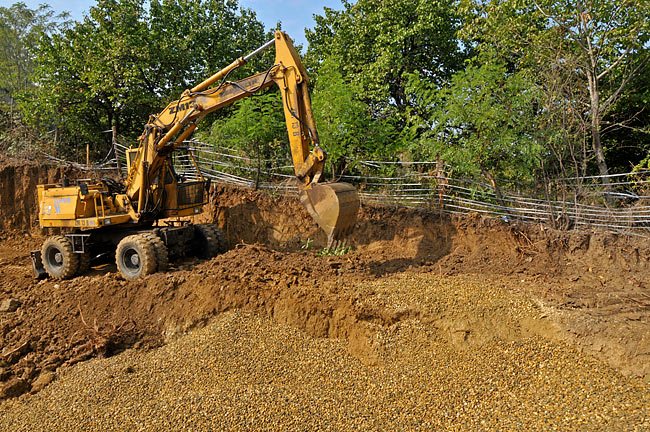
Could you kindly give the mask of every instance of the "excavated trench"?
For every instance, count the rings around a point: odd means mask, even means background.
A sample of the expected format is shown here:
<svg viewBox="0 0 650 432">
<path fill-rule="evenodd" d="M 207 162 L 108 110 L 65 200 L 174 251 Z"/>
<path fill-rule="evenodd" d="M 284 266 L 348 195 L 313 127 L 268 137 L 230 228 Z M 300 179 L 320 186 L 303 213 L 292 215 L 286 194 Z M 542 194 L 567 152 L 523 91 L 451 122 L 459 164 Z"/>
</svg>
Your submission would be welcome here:
<svg viewBox="0 0 650 432">
<path fill-rule="evenodd" d="M 147 347 L 159 345 L 204 324 L 216 315 L 236 308 L 253 312 L 301 329 L 313 337 L 346 338 L 352 354 L 366 364 L 380 364 L 390 357 L 383 341 L 398 324 L 413 320 L 435 330 L 440 337 L 458 349 L 495 340 L 515 341 L 535 335 L 552 340 L 569 341 L 626 373 L 650 379 L 650 335 L 646 324 L 650 315 L 650 288 L 646 281 L 650 263 L 650 243 L 644 239 L 584 232 L 557 232 L 541 226 L 514 223 L 472 215 L 451 218 L 434 210 L 363 206 L 353 241 L 354 251 L 342 256 L 318 256 L 326 240 L 295 197 L 214 184 L 209 205 L 196 221 L 214 221 L 222 227 L 230 249 L 215 259 L 203 262 L 191 258 L 173 265 L 169 272 L 128 283 L 120 278 L 111 264 L 95 266 L 89 274 L 66 281 L 35 281 L 30 278 L 28 252 L 44 239 L 37 225 L 36 184 L 74 174 L 65 169 L 3 163 L 0 168 L 0 301 L 14 300 L 18 306 L 0 314 L 0 379 L 3 398 L 41 389 L 52 371 L 95 356 L 110 355 L 127 347 Z M 418 287 L 435 285 L 436 279 L 453 281 L 450 286 L 484 283 L 501 289 L 468 297 L 450 288 L 426 294 Z M 514 307 L 526 312 L 516 316 L 506 312 Z M 502 292 L 515 296 L 516 301 L 501 296 Z M 393 293 L 400 291 L 402 296 L 391 301 Z"/>
</svg>

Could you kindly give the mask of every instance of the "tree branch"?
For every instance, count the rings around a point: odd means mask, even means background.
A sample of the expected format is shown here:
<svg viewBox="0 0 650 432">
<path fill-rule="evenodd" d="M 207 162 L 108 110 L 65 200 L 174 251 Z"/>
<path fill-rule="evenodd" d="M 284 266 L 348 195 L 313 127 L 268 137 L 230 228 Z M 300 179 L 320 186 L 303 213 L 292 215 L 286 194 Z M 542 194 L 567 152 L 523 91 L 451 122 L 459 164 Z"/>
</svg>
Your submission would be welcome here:
<svg viewBox="0 0 650 432">
<path fill-rule="evenodd" d="M 545 12 L 539 5 L 536 0 L 533 1 L 536 7 L 540 12 L 544 16 L 569 33 L 574 36 L 575 40 L 582 49 L 587 49 L 580 40 L 579 35 L 568 26 L 562 23 L 555 17 Z"/>
<path fill-rule="evenodd" d="M 619 64 L 632 50 L 633 48 L 631 45 L 625 52 L 618 57 L 616 61 L 605 70 L 596 76 L 596 79 L 600 79 L 603 77 Z"/>
<path fill-rule="evenodd" d="M 605 46 L 608 39 L 608 35 L 616 28 L 616 25 L 611 25 L 600 40 L 599 45 L 597 49 L 597 54 L 599 58 L 602 50 Z M 627 1 L 620 1 L 619 5 L 615 10 L 610 16 L 609 23 L 615 23 L 615 18 L 618 14 L 624 5 L 626 5 Z"/>
<path fill-rule="evenodd" d="M 619 96 L 622 91 L 627 85 L 637 74 L 646 64 L 650 58 L 650 54 L 648 54 L 641 61 L 634 70 L 629 73 L 623 80 L 616 91 L 601 105 L 601 112 L 606 112 L 613 103 L 617 100 Z"/>
</svg>

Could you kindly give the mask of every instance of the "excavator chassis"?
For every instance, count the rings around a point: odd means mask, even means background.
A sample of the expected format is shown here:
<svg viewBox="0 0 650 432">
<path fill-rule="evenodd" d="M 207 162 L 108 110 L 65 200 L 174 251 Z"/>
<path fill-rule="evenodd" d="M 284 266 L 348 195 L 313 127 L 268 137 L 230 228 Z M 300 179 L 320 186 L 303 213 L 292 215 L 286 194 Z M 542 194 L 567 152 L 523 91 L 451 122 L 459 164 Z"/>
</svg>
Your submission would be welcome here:
<svg viewBox="0 0 650 432">
<path fill-rule="evenodd" d="M 207 259 L 215 256 L 225 250 L 225 242 L 222 232 L 216 224 L 193 224 L 177 222 L 172 225 L 157 227 L 124 229 L 124 227 L 93 230 L 90 234 L 84 233 L 67 234 L 50 237 L 45 241 L 41 250 L 31 251 L 32 269 L 35 278 L 40 279 L 48 276 L 58 279 L 66 279 L 83 273 L 89 268 L 91 261 L 101 256 L 115 255 L 115 260 L 118 270 L 126 280 L 133 280 L 158 271 L 166 271 L 170 259 L 192 255 Z"/>
</svg>

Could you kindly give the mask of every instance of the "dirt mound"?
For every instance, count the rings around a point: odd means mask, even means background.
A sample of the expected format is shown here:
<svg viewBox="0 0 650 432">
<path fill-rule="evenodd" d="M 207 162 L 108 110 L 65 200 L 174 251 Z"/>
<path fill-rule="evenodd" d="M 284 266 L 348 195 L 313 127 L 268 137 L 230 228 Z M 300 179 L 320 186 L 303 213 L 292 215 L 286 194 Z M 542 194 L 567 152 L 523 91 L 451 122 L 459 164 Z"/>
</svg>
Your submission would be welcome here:
<svg viewBox="0 0 650 432">
<path fill-rule="evenodd" d="M 364 351 L 363 341 L 368 332 L 364 323 L 369 321 L 381 323 L 392 322 L 397 318 L 382 311 L 359 307 L 353 298 L 338 292 L 338 286 L 352 277 L 363 278 L 344 257 L 317 258 L 312 252 L 278 252 L 261 245 L 239 245 L 232 250 L 208 262 L 189 260 L 168 273 L 151 275 L 143 280 L 131 283 L 121 280 L 116 273 L 95 270 L 89 275 L 66 281 L 44 281 L 37 283 L 30 281 L 25 260 L 14 257 L 12 266 L 3 266 L 0 276 L 13 282 L 3 286 L 3 295 L 18 301 L 18 310 L 3 315 L 0 334 L 4 348 L 0 361 L 5 381 L 15 377 L 29 383 L 42 373 L 98 355 L 109 355 L 135 343 L 151 346 L 157 345 L 204 323 L 216 314 L 232 309 L 242 309 L 270 316 L 279 321 L 302 329 L 314 337 L 336 337 L 350 339 L 353 350 Z"/>
<path fill-rule="evenodd" d="M 363 206 L 354 234 L 349 240 L 356 250 L 355 259 L 363 261 L 367 270 L 378 276 L 418 266 L 430 271 L 441 271 L 448 274 L 470 273 L 514 276 L 521 274 L 547 280 L 557 278 L 588 287 L 607 285 L 627 285 L 631 278 L 642 282 L 650 267 L 650 239 L 598 232 L 580 231 L 558 231 L 539 225 L 534 225 L 471 214 L 462 216 L 450 216 L 426 209 Z M 324 247 L 326 239 L 294 195 L 276 195 L 244 188 L 219 185 L 213 188 L 210 214 L 223 229 L 231 246 L 240 243 L 261 243 L 277 250 L 297 250 L 308 245 L 314 250 Z"/>
<path fill-rule="evenodd" d="M 214 221 L 221 226 L 227 241 L 231 246 L 241 242 L 246 243 L 261 243 L 278 250 L 298 250 L 307 239 L 315 240 L 317 245 L 326 245 L 326 237 L 318 228 L 295 196 L 284 193 L 270 193 L 225 185 L 212 185 L 208 213 Z"/>
<path fill-rule="evenodd" d="M 524 291 L 543 305 L 564 328 L 566 338 L 625 372 L 650 378 L 650 331 L 646 324 L 650 318 L 650 286 L 646 278 L 650 269 L 650 239 L 601 232 L 553 230 L 542 225 L 534 225 L 473 214 L 451 217 L 424 209 L 362 206 L 356 231 L 351 241 L 357 250 L 346 258 L 348 265 L 346 272 L 353 270 L 371 277 L 381 277 L 405 271 L 432 272 L 442 275 L 476 275 L 488 279 L 505 278 L 513 289 Z M 314 248 L 322 248 L 326 241 L 294 197 L 273 195 L 236 188 L 221 186 L 216 195 L 213 211 L 221 225 L 225 227 L 230 242 L 263 242 L 277 249 L 294 250 L 309 244 Z"/>
</svg>

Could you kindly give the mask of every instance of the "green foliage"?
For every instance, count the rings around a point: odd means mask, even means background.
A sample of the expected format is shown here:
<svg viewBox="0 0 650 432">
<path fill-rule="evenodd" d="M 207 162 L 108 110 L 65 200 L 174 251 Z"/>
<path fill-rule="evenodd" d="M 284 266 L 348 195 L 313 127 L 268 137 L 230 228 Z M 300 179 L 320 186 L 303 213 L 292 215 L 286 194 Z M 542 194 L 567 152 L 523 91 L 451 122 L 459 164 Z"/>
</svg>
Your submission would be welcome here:
<svg viewBox="0 0 650 432">
<path fill-rule="evenodd" d="M 326 8 L 324 16 L 315 16 L 316 25 L 313 30 L 307 30 L 306 36 L 309 42 L 308 59 L 315 66 L 332 57 L 338 59 L 342 75 L 361 91 L 358 97 L 369 105 L 374 115 L 380 115 L 389 109 L 401 116 L 409 103 L 405 90 L 409 74 L 418 72 L 423 79 L 442 85 L 462 64 L 464 57 L 454 35 L 461 24 L 452 0 L 359 0 L 353 4 L 344 0 L 344 10 L 339 12 Z"/>
<path fill-rule="evenodd" d="M 357 98 L 361 91 L 358 85 L 345 82 L 341 74 L 338 62 L 333 58 L 328 58 L 322 64 L 316 80 L 312 99 L 314 114 L 322 146 L 328 154 L 328 168 L 332 177 L 335 178 L 345 172 L 349 164 L 353 165 L 357 160 L 372 159 L 387 160 L 392 158 L 395 151 L 393 126 L 383 118 L 373 118 L 369 107 Z"/>
<path fill-rule="evenodd" d="M 280 93 L 274 89 L 270 91 L 240 100 L 236 103 L 233 111 L 229 116 L 215 121 L 212 125 L 209 134 L 200 135 L 201 139 L 220 146 L 238 149 L 251 156 L 258 155 L 264 159 L 270 159 L 280 152 L 284 153 L 283 143 L 288 143 Z"/>
<path fill-rule="evenodd" d="M 452 164 L 456 173 L 498 181 L 536 181 L 541 167 L 551 176 L 570 177 L 595 173 L 611 166 L 618 171 L 647 166 L 650 139 L 647 106 L 650 99 L 650 2 L 646 0 L 538 0 L 534 3 L 520 0 L 344 0 L 342 10 L 325 9 L 307 35 L 310 44 L 305 59 L 312 81 L 311 95 L 320 141 L 329 156 L 325 175 L 335 178 L 343 174 L 365 174 L 366 167 L 355 162 L 362 160 L 439 160 Z M 46 6 L 31 11 L 22 2 L 0 10 L 0 100 L 12 106 L 16 97 L 23 116 L 36 129 L 19 131 L 25 137 L 53 131 L 52 139 L 65 142 L 68 157 L 89 142 L 97 155 L 104 155 L 111 138 L 105 131 L 116 125 L 120 134 L 134 141 L 147 119 L 180 93 L 271 38 L 252 10 L 240 9 L 236 0 L 153 0 L 144 4 L 135 0 L 99 0 L 82 21 L 67 25 Z M 280 93 L 275 88 L 209 115 L 197 133 L 200 138 L 259 160 L 258 171 L 287 164 L 289 153 Z M 263 70 L 273 63 L 271 49 L 228 77 L 232 80 Z M 15 123 L 15 116 L 0 109 L 2 123 Z"/>
<path fill-rule="evenodd" d="M 306 242 L 301 247 L 301 249 L 306 250 L 310 249 L 311 244 L 313 241 L 313 239 L 309 238 L 307 238 Z"/>
<path fill-rule="evenodd" d="M 17 93 L 33 87 L 31 76 L 34 64 L 34 58 L 33 51 L 41 35 L 55 32 L 57 26 L 66 26 L 67 13 L 55 15 L 48 5 L 42 5 L 35 9 L 27 8 L 24 3 L 16 3 L 10 7 L 0 7 L 0 151 L 25 155 L 30 155 L 43 146 L 44 138 L 42 134 L 35 134 L 26 127 L 16 107 L 15 101 Z"/>
<path fill-rule="evenodd" d="M 616 114 L 617 101 L 635 90 L 631 85 L 637 76 L 645 74 L 649 63 L 648 42 L 650 38 L 650 2 L 643 0 L 572 0 L 568 1 L 540 0 L 531 3 L 518 0 L 460 0 L 460 8 L 467 16 L 461 34 L 481 52 L 492 50 L 512 69 L 529 71 L 530 75 L 536 77 L 538 88 L 544 92 L 544 99 L 547 144 L 556 159 L 553 163 L 562 171 L 573 165 L 577 175 L 584 174 L 590 161 L 594 160 L 601 175 L 608 171 L 604 155 L 612 154 L 610 146 L 623 144 L 608 138 L 607 133 L 615 129 L 606 125 L 607 117 L 618 120 L 620 126 L 627 121 Z"/>
<path fill-rule="evenodd" d="M 251 11 L 238 9 L 236 1 L 230 0 L 152 0 L 147 8 L 138 0 L 99 0 L 84 20 L 58 34 L 42 38 L 37 50 L 37 64 L 35 78 L 39 89 L 24 93 L 22 107 L 26 117 L 36 126 L 59 129 L 73 147 L 89 142 L 102 155 L 110 141 L 110 135 L 101 133 L 115 124 L 121 134 L 134 138 L 138 136 L 149 115 L 157 112 L 171 99 L 178 97 L 181 90 L 194 84 L 220 69 L 242 54 L 259 46 L 265 39 L 263 28 Z"/>
<path fill-rule="evenodd" d="M 641 167 L 650 168 L 650 112 L 647 108 L 650 103 L 650 73 L 644 73 L 639 75 L 630 83 L 628 91 L 624 92 L 611 111 L 604 119 L 603 125 L 606 131 L 606 141 L 608 152 L 608 162 L 613 172 L 628 172 L 636 163 L 635 170 Z"/>
<path fill-rule="evenodd" d="M 417 77 L 413 77 L 412 88 L 420 103 L 434 105 L 426 124 L 430 129 L 423 134 L 417 145 L 428 148 L 430 157 L 439 158 L 452 165 L 457 172 L 473 176 L 478 174 L 509 179 L 528 179 L 538 166 L 542 148 L 538 143 L 536 119 L 538 90 L 523 72 L 508 73 L 506 65 L 496 62 L 485 62 L 481 64 L 470 63 L 465 70 L 456 74 L 452 79 L 449 87 L 439 91 L 428 89 L 417 83 Z"/>
<path fill-rule="evenodd" d="M 332 178 L 336 178 L 354 166 L 356 161 L 366 159 L 390 159 L 395 149 L 394 132 L 391 124 L 384 119 L 372 117 L 368 106 L 354 96 L 359 93 L 354 86 L 344 81 L 334 59 L 328 59 L 321 68 L 315 82 L 312 99 L 313 110 L 321 145 L 328 155 L 326 171 Z M 266 93 L 243 99 L 235 104 L 231 113 L 227 116 L 216 120 L 208 133 L 196 133 L 199 139 L 225 147 L 240 150 L 242 154 L 267 161 L 264 166 L 271 169 L 273 159 L 284 164 L 289 163 L 289 146 L 282 102 L 279 91 L 275 88 Z"/>
<path fill-rule="evenodd" d="M 341 256 L 349 253 L 353 250 L 352 246 L 347 246 L 343 244 L 339 244 L 334 247 L 327 247 L 318 252 L 317 256 L 321 257 L 330 256 Z"/>
<path fill-rule="evenodd" d="M 5 103 L 11 103 L 15 93 L 30 86 L 31 82 L 30 76 L 33 66 L 33 57 L 32 50 L 36 45 L 41 34 L 50 33 L 55 30 L 56 25 L 65 25 L 66 14 L 55 15 L 49 6 L 44 4 L 35 9 L 29 9 L 23 2 L 14 4 L 10 7 L 0 7 L 0 100 Z"/>
</svg>

